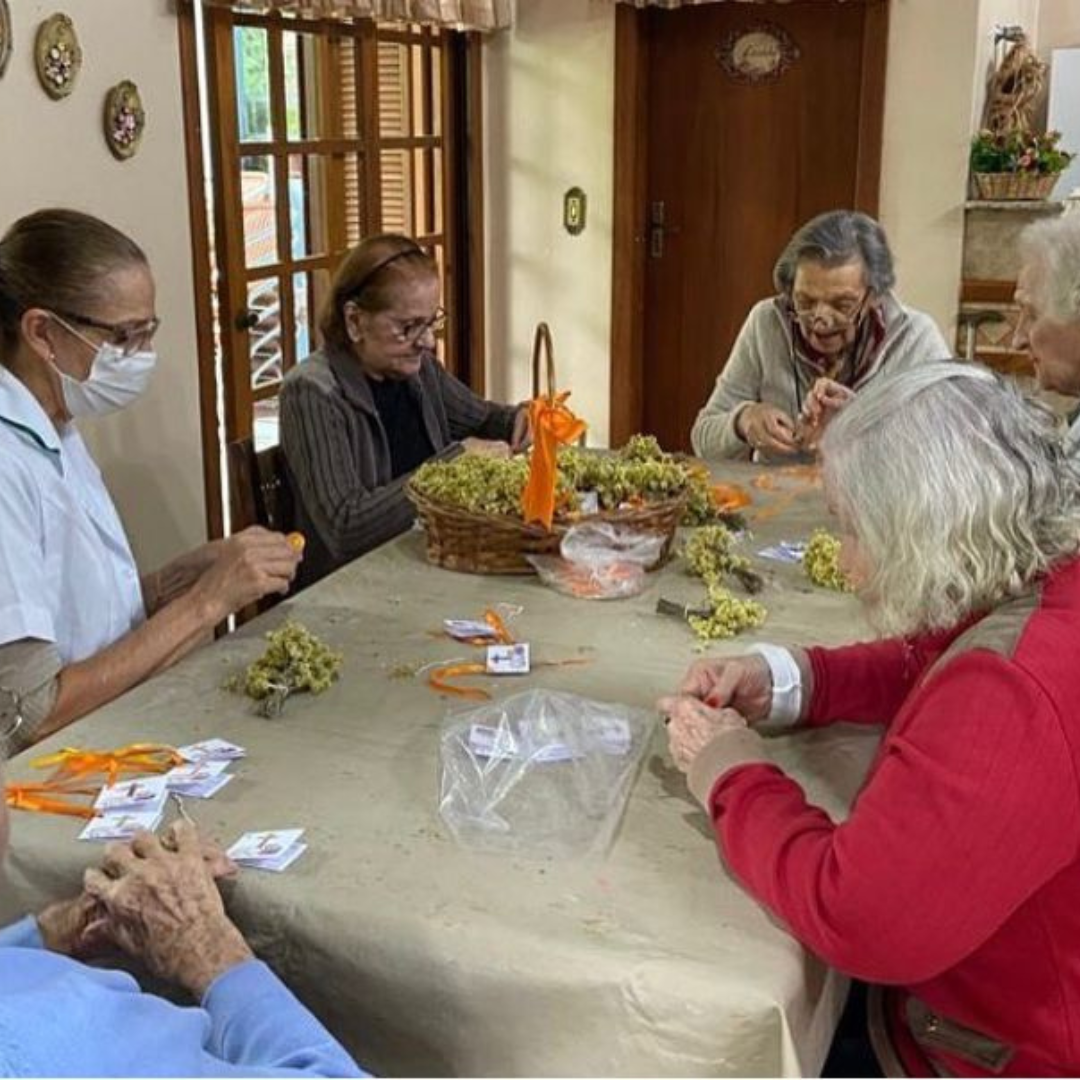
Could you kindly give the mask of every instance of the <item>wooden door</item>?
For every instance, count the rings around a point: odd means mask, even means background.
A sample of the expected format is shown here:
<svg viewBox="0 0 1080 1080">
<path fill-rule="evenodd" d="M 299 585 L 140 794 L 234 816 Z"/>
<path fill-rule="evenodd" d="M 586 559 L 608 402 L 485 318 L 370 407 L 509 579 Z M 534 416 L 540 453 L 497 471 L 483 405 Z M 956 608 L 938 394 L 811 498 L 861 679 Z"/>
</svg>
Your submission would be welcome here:
<svg viewBox="0 0 1080 1080">
<path fill-rule="evenodd" d="M 883 96 L 887 0 L 795 0 L 789 3 L 715 3 L 621 15 L 635 23 L 636 71 L 628 86 L 626 55 L 619 59 L 616 92 L 637 97 L 638 132 L 625 146 L 626 125 L 617 125 L 617 160 L 638 164 L 637 206 L 615 217 L 635 230 L 633 238 L 616 237 L 616 290 L 632 285 L 634 273 L 623 274 L 627 261 L 638 260 L 640 305 L 616 302 L 616 320 L 643 320 L 636 330 L 621 326 L 614 335 L 612 432 L 620 439 L 636 427 L 657 435 L 665 447 L 686 450 L 694 417 L 707 398 L 750 307 L 772 291 L 771 273 L 776 257 L 796 227 L 820 211 L 850 206 L 876 213 Z M 640 360 L 625 355 L 639 341 Z M 628 39 L 623 26 L 617 39 L 624 50 Z"/>
</svg>

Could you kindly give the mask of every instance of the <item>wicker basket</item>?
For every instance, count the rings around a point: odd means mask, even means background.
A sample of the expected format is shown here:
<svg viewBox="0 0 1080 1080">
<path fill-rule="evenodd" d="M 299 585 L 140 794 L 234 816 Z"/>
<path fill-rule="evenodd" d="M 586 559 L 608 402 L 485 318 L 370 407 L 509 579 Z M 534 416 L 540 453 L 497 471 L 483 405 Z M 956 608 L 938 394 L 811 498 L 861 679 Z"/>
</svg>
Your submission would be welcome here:
<svg viewBox="0 0 1080 1080">
<path fill-rule="evenodd" d="M 973 174 L 978 198 L 984 200 L 1038 200 L 1048 198 L 1061 174 L 1003 173 L 977 173 Z"/>
<path fill-rule="evenodd" d="M 454 505 L 433 500 L 419 491 L 410 482 L 405 489 L 426 532 L 428 558 L 431 563 L 450 570 L 482 574 L 531 574 L 536 572 L 527 559 L 528 555 L 557 554 L 563 535 L 573 522 L 556 520 L 551 531 L 511 517 L 473 512 Z M 634 508 L 591 515 L 587 521 L 606 521 L 667 537 L 662 554 L 653 569 L 663 564 L 670 556 L 675 534 L 685 508 L 687 496 L 683 495 Z M 554 361 L 550 330 L 544 322 L 536 330 L 533 351 L 533 385 L 539 394 L 542 369 L 546 375 L 549 394 L 555 391 Z"/>
</svg>

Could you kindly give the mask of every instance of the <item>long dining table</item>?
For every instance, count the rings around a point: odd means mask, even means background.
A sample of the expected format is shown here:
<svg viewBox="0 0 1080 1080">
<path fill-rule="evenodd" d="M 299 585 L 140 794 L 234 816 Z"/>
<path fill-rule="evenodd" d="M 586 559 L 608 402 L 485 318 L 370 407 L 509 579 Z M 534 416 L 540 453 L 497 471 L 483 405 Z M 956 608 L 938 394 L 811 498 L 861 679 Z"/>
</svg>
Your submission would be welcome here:
<svg viewBox="0 0 1080 1080">
<path fill-rule="evenodd" d="M 475 618 L 495 604 L 512 606 L 514 634 L 531 643 L 534 660 L 582 663 L 537 667 L 526 677 L 475 680 L 498 697 L 530 686 L 560 689 L 595 699 L 649 708 L 701 654 L 685 622 L 655 613 L 658 596 L 693 604 L 704 592 L 677 559 L 653 575 L 644 594 L 604 603 L 565 597 L 530 577 L 462 575 L 427 564 L 423 534 L 413 531 L 364 556 L 9 762 L 7 780 L 38 778 L 31 759 L 66 746 L 112 748 L 139 741 L 180 745 L 218 735 L 248 749 L 232 782 L 211 800 L 186 802 L 200 827 L 227 845 L 246 830 L 302 827 L 310 849 L 282 874 L 245 870 L 227 889 L 228 911 L 255 948 L 366 1067 L 383 1075 L 815 1075 L 820 1070 L 846 994 L 846 980 L 802 947 L 724 870 L 704 814 L 688 794 L 658 726 L 607 854 L 574 860 L 477 852 L 456 843 L 438 816 L 438 744 L 444 715 L 462 704 L 432 691 L 419 667 L 472 656 L 470 649 L 439 634 L 443 618 Z M 821 491 L 806 471 L 731 464 L 717 469 L 717 478 L 740 483 L 753 495 L 744 549 L 766 578 L 767 621 L 759 630 L 709 646 L 704 655 L 735 655 L 753 641 L 836 644 L 869 635 L 855 598 L 810 585 L 800 566 L 764 560 L 756 552 L 781 540 L 802 540 L 827 518 Z M 68 817 L 14 811 L 2 914 L 10 919 L 78 889 L 84 868 L 100 858 L 101 846 L 76 840 L 81 824 Z M 275 720 L 258 716 L 249 700 L 224 688 L 227 679 L 262 654 L 264 634 L 288 618 L 296 619 L 344 656 L 340 680 L 321 695 L 293 695 Z M 777 735 L 774 755 L 833 816 L 843 818 L 877 746 L 877 734 L 860 725 Z"/>
</svg>

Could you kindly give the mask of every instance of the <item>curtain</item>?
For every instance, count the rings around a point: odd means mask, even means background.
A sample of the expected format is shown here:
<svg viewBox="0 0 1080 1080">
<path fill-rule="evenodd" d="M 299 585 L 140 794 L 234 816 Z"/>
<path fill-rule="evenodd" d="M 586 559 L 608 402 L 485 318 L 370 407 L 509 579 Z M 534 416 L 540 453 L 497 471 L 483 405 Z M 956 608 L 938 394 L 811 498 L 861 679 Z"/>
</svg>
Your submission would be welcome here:
<svg viewBox="0 0 1080 1080">
<path fill-rule="evenodd" d="M 512 0 L 203 0 L 209 6 L 226 7 L 239 11 L 279 11 L 290 14 L 347 20 L 367 18 L 390 22 L 413 22 L 450 28 L 488 31 L 509 27 L 512 21 Z"/>
</svg>

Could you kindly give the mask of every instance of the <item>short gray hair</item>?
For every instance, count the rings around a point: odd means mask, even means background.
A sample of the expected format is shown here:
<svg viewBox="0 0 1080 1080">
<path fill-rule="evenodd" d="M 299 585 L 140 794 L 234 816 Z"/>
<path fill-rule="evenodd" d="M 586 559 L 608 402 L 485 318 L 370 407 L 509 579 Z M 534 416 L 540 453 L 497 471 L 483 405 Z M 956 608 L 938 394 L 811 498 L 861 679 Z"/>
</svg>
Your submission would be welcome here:
<svg viewBox="0 0 1080 1080">
<path fill-rule="evenodd" d="M 1032 223 L 1024 229 L 1019 238 L 1020 255 L 1023 263 L 1039 269 L 1032 284 L 1034 291 L 1033 301 L 1038 313 L 1060 323 L 1080 322 L 1080 213 L 1075 212 L 1064 216 L 1040 220 Z"/>
<path fill-rule="evenodd" d="M 1061 431 L 1053 414 L 980 365 L 942 360 L 874 379 L 830 425 L 822 441 L 825 485 L 846 528 L 855 535 L 868 563 L 869 577 L 861 591 L 874 627 L 888 636 L 952 627 L 967 616 L 1024 592 L 1041 573 L 1080 550 L 1080 472 L 1065 450 Z"/>
<path fill-rule="evenodd" d="M 773 278 L 778 292 L 790 295 L 798 265 L 805 260 L 817 261 L 828 267 L 842 265 L 859 258 L 865 267 L 868 288 L 877 296 L 889 291 L 895 283 L 893 259 L 884 231 L 878 222 L 864 213 L 844 210 L 837 210 L 818 215 L 796 231 L 775 264 Z"/>
</svg>

